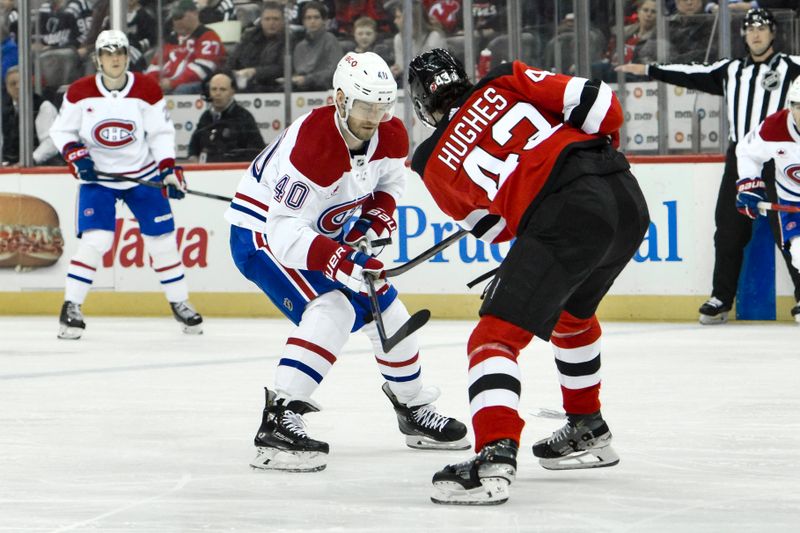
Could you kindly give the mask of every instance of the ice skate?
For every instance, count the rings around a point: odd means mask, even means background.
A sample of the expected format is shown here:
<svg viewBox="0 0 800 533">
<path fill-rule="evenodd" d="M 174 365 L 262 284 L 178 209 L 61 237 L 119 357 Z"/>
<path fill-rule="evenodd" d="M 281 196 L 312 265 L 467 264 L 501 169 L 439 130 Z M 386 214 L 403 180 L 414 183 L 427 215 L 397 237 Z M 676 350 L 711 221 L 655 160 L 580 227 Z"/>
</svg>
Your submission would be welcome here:
<svg viewBox="0 0 800 533">
<path fill-rule="evenodd" d="M 549 470 L 560 470 L 581 469 L 613 466 L 619 463 L 619 457 L 610 445 L 613 436 L 599 411 L 590 415 L 567 415 L 568 423 L 548 438 L 539 441 L 533 445 L 533 454 L 539 458 L 540 465 Z"/>
<path fill-rule="evenodd" d="M 297 400 L 289 401 L 284 405 L 284 400 L 275 400 L 275 393 L 265 388 L 266 402 L 262 417 L 262 422 L 254 441 L 257 451 L 257 455 L 250 464 L 252 468 L 262 470 L 278 470 L 292 472 L 311 472 L 323 470 L 326 466 L 326 459 L 330 448 L 327 443 L 309 438 L 305 429 L 306 425 L 302 415 L 308 412 L 316 412 L 318 408 L 307 402 Z"/>
<path fill-rule="evenodd" d="M 796 305 L 791 309 L 791 314 L 796 322 L 800 325 L 800 300 L 798 300 Z"/>
<path fill-rule="evenodd" d="M 182 325 L 183 332 L 189 334 L 203 334 L 202 325 L 203 319 L 201 315 L 196 311 L 188 300 L 180 302 L 169 302 L 175 319 Z"/>
<path fill-rule="evenodd" d="M 446 466 L 434 475 L 432 481 L 434 489 L 431 499 L 434 503 L 450 505 L 497 505 L 507 502 L 509 494 L 509 485 L 515 480 L 516 466 L 517 445 L 512 439 L 503 439 L 488 444 L 481 449 L 478 455 L 465 462 Z"/>
<path fill-rule="evenodd" d="M 59 321 L 59 327 L 58 338 L 63 339 L 71 339 L 75 340 L 80 339 L 85 328 L 85 324 L 81 310 L 81 305 L 70 301 L 65 301 L 62 306 Z"/>
<path fill-rule="evenodd" d="M 712 295 L 699 309 L 699 322 L 703 325 L 712 325 L 723 324 L 728 321 L 728 314 L 731 309 L 731 306 L 725 304 L 717 298 Z"/>
<path fill-rule="evenodd" d="M 434 388 L 424 389 L 408 404 L 401 404 L 393 393 L 388 383 L 384 383 L 382 389 L 392 403 L 397 416 L 399 429 L 406 437 L 406 443 L 409 447 L 419 449 L 450 450 L 465 450 L 470 448 L 470 444 L 466 437 L 467 429 L 464 424 L 455 419 L 444 416 L 438 413 L 432 403 L 439 395 L 438 390 Z"/>
</svg>

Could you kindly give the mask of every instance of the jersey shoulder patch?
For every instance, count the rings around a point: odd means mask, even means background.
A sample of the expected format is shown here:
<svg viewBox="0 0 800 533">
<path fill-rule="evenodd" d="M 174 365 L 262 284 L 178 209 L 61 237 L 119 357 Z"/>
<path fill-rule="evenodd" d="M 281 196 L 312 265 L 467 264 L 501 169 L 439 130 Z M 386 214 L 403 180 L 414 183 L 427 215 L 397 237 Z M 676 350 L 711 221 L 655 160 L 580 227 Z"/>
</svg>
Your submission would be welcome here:
<svg viewBox="0 0 800 533">
<path fill-rule="evenodd" d="M 784 109 L 766 118 L 761 127 L 759 133 L 763 140 L 769 142 L 794 142 L 789 132 L 787 118 L 788 120 L 789 109 Z"/>
<path fill-rule="evenodd" d="M 76 103 L 86 98 L 99 97 L 103 96 L 98 89 L 95 75 L 90 75 L 79 79 L 72 83 L 67 90 L 66 97 L 70 103 Z"/>
<path fill-rule="evenodd" d="M 155 104 L 163 98 L 163 93 L 158 83 L 151 77 L 139 72 L 133 73 L 134 79 L 134 83 L 127 97 L 140 99 L 151 105 Z"/>
<path fill-rule="evenodd" d="M 350 170 L 350 157 L 348 149 L 335 124 L 334 109 L 333 105 L 316 109 L 309 114 L 300 126 L 294 145 L 291 150 L 290 160 L 296 169 L 311 181 L 323 187 L 328 187 L 341 178 L 344 173 Z"/>
<path fill-rule="evenodd" d="M 407 131 L 401 120 L 394 116 L 390 121 L 380 123 L 378 130 L 378 145 L 371 159 L 376 160 L 386 158 L 404 158 L 408 156 L 409 146 Z"/>
</svg>

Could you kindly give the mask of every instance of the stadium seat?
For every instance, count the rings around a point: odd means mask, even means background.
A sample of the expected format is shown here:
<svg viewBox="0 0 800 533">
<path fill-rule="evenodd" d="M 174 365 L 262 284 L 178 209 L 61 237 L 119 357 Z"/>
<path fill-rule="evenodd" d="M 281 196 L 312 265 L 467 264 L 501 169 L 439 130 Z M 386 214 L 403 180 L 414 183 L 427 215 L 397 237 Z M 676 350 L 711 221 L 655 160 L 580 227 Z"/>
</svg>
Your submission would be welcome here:
<svg viewBox="0 0 800 533">
<path fill-rule="evenodd" d="M 229 20 L 206 24 L 206 27 L 215 31 L 224 44 L 233 43 L 239 43 L 242 31 L 242 23 L 238 20 Z"/>
<path fill-rule="evenodd" d="M 237 19 L 241 24 L 242 29 L 245 30 L 257 22 L 260 17 L 262 9 L 260 3 L 249 3 L 245 4 L 241 4 L 236 6 L 235 10 Z"/>
<path fill-rule="evenodd" d="M 83 74 L 83 70 L 80 57 L 75 49 L 71 48 L 60 48 L 45 51 L 39 54 L 38 61 L 40 72 L 41 85 L 43 90 L 57 91 L 59 87 L 69 84 L 79 78 Z"/>
</svg>

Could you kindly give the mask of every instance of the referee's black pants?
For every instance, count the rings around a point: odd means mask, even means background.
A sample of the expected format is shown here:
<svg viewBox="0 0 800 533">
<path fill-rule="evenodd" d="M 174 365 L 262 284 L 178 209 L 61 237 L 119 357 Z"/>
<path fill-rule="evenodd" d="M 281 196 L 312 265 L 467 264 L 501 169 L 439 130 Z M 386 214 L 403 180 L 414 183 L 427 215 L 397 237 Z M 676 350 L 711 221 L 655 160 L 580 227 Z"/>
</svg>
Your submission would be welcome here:
<svg viewBox="0 0 800 533">
<path fill-rule="evenodd" d="M 736 143 L 731 143 L 727 151 L 724 171 L 718 196 L 715 212 L 716 231 L 714 236 L 715 254 L 712 294 L 728 306 L 733 304 L 737 289 L 739 276 L 743 260 L 743 251 L 751 238 L 752 222 L 750 218 L 739 213 L 735 206 L 736 192 L 736 182 L 738 178 L 736 155 L 735 156 Z M 775 241 L 781 250 L 793 283 L 795 300 L 800 300 L 800 273 L 791 264 L 791 255 L 781 247 L 779 221 L 776 212 L 768 211 L 768 217 Z M 774 203 L 776 196 L 773 164 L 766 164 L 763 177 L 766 185 L 768 196 Z"/>
</svg>

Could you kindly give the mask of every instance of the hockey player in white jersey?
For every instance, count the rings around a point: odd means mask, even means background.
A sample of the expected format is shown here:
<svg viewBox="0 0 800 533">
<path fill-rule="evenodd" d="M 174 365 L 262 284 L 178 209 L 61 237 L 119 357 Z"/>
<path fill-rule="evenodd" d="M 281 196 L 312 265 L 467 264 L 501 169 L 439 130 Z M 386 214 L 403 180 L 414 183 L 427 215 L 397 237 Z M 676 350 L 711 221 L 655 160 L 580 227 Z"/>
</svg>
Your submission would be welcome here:
<svg viewBox="0 0 800 533">
<path fill-rule="evenodd" d="M 175 132 L 159 86 L 147 77 L 128 71 L 128 39 L 121 31 L 107 30 L 100 33 L 95 43 L 98 73 L 75 81 L 68 89 L 58 116 L 50 131 L 50 136 L 68 164 L 71 172 L 79 182 L 77 229 L 80 244 L 68 267 L 64 301 L 60 316 L 59 339 L 79 339 L 85 328 L 81 307 L 89 291 L 103 255 L 112 247 L 115 227 L 115 203 L 123 200 L 136 217 L 155 271 L 176 319 L 187 333 L 202 333 L 202 318 L 188 301 L 188 290 L 174 232 L 174 221 L 168 198 L 182 199 L 186 188 L 182 167 L 175 166 L 174 138 Z M 161 189 L 100 177 L 95 170 L 116 173 L 139 179 L 164 182 Z"/>
<path fill-rule="evenodd" d="M 753 219 L 766 213 L 758 209 L 757 203 L 768 201 L 764 182 L 761 178 L 762 166 L 771 159 L 775 162 L 776 187 L 778 203 L 793 206 L 800 206 L 800 77 L 794 80 L 787 93 L 788 107 L 769 116 L 756 128 L 751 131 L 738 145 L 736 149 L 738 175 L 736 205 L 740 213 Z M 779 245 L 790 251 L 792 267 L 800 271 L 800 213 L 779 212 L 781 236 Z M 800 301 L 790 310 L 796 322 L 800 323 Z"/>
<path fill-rule="evenodd" d="M 371 317 L 363 272 L 381 273 L 384 267 L 371 243 L 391 235 L 396 226 L 393 216 L 397 200 L 404 191 L 408 150 L 407 133 L 401 121 L 391 116 L 398 88 L 386 63 L 376 53 L 349 53 L 338 63 L 333 80 L 335 104 L 314 110 L 296 120 L 255 159 L 241 181 L 225 217 L 231 224 L 231 249 L 235 263 L 244 276 L 255 283 L 297 327 L 286 342 L 275 374 L 275 391 L 266 390 L 267 400 L 255 441 L 258 452 L 251 464 L 253 468 L 295 471 L 315 471 L 325 468 L 329 444 L 308 437 L 303 416 L 321 408 L 310 398 L 339 356 L 351 332 L 364 331 L 371 341 L 380 373 L 385 381 L 382 389 L 393 405 L 408 447 L 428 449 L 468 449 L 465 424 L 437 413 L 432 404 L 440 394 L 437 388 L 422 386 L 418 340 L 413 334 L 385 353 Z M 382 280 L 377 282 L 379 303 L 387 331 L 392 332 L 410 318 L 394 287 Z M 360 217 L 347 232 L 345 223 L 360 210 Z"/>
</svg>

